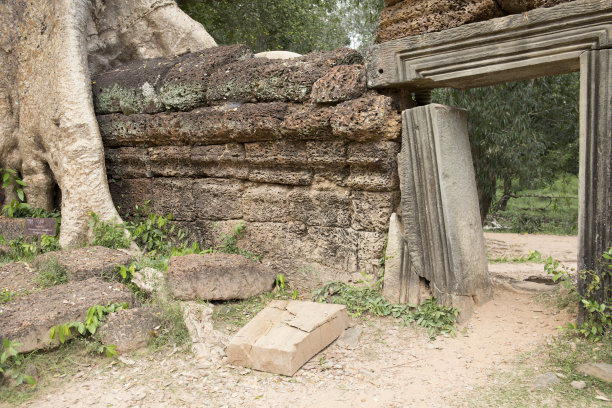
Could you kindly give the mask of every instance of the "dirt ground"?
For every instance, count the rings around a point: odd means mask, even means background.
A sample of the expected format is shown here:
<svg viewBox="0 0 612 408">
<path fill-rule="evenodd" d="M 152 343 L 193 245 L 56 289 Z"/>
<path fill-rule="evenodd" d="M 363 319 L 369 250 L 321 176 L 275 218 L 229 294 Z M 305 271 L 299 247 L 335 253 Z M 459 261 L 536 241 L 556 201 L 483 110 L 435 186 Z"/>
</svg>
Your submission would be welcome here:
<svg viewBox="0 0 612 408">
<path fill-rule="evenodd" d="M 535 299 L 537 294 L 511 290 L 504 286 L 496 286 L 494 300 L 480 306 L 471 320 L 459 328 L 456 337 L 440 336 L 433 341 L 421 330 L 403 326 L 394 319 L 362 318 L 354 319 L 352 323 L 364 330 L 356 349 L 346 349 L 335 342 L 315 357 L 292 378 L 252 371 L 248 369 L 223 366 L 212 369 L 197 369 L 188 353 L 174 352 L 171 348 L 156 352 L 129 356 L 121 362 L 107 360 L 101 365 L 82 366 L 73 378 L 57 378 L 54 384 L 24 406 L 33 407 L 276 407 L 442 407 L 471 406 L 464 398 L 475 388 L 489 384 L 498 370 L 511 369 L 513 361 L 520 353 L 531 350 L 548 341 L 558 333 L 557 327 L 574 318 L 549 308 Z M 511 234 L 486 234 L 490 257 L 523 256 L 534 250 L 570 263 L 576 260 L 576 237 L 535 236 Z M 530 264 L 519 263 L 503 265 L 514 278 L 525 275 L 524 268 L 536 268 Z"/>
</svg>

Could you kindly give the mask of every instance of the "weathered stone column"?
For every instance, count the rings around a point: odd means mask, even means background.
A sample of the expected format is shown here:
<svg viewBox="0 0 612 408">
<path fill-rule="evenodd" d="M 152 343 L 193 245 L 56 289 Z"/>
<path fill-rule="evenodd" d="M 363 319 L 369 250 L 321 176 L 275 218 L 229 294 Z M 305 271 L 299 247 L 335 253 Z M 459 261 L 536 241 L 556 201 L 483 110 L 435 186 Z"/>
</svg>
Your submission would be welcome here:
<svg viewBox="0 0 612 408">
<path fill-rule="evenodd" d="M 580 204 L 579 227 L 579 269 L 584 270 L 595 270 L 604 281 L 595 297 L 600 301 L 609 300 L 612 287 L 612 280 L 609 275 L 604 278 L 603 267 L 600 263 L 602 253 L 612 247 L 612 99 L 612 49 L 585 51 L 581 56 L 580 139 Z M 583 295 L 588 282 L 579 278 L 578 290 Z M 584 310 L 580 311 L 579 322 L 584 319 Z"/>
<path fill-rule="evenodd" d="M 465 110 L 434 104 L 403 111 L 403 124 L 402 149 L 399 155 L 403 226 L 406 251 L 396 251 L 409 259 L 391 263 L 402 267 L 399 278 L 391 273 L 385 275 L 385 284 L 400 281 L 401 292 L 394 295 L 403 301 L 412 298 L 409 288 L 414 288 L 415 274 L 429 281 L 432 293 L 445 304 L 459 307 L 463 320 L 469 316 L 475 303 L 488 300 L 491 296 L 484 239 L 479 212 L 475 178 L 467 130 L 467 115 Z"/>
</svg>

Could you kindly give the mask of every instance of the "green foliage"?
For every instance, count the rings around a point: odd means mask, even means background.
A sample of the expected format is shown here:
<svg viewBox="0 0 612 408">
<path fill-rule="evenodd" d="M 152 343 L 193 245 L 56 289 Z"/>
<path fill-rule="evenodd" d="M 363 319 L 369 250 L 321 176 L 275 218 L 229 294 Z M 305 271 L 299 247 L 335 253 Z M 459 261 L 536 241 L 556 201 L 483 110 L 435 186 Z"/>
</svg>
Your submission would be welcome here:
<svg viewBox="0 0 612 408">
<path fill-rule="evenodd" d="M 20 237 L 13 240 L 7 241 L 0 235 L 0 244 L 5 245 L 10 248 L 10 251 L 3 256 L 3 261 L 9 262 L 26 260 L 27 261 L 32 259 L 37 255 L 53 251 L 59 250 L 59 242 L 57 237 L 44 235 L 40 237 Z"/>
<path fill-rule="evenodd" d="M 42 288 L 46 288 L 62 284 L 67 283 L 68 279 L 68 273 L 65 267 L 59 263 L 57 257 L 50 257 L 46 264 L 41 266 L 40 264 L 37 268 L 38 272 L 36 279 L 37 284 Z"/>
<path fill-rule="evenodd" d="M 430 298 L 417 307 L 413 305 L 395 305 L 387 301 L 382 295 L 380 289 L 380 282 L 375 286 L 356 287 L 342 282 L 331 282 L 313 293 L 313 301 L 346 305 L 348 313 L 353 316 L 359 316 L 365 313 L 369 313 L 378 316 L 391 316 L 402 320 L 407 324 L 414 323 L 427 329 L 429 334 L 432 338 L 441 333 L 455 334 L 455 322 L 459 311 L 455 308 L 450 308 L 440 305 L 435 298 Z"/>
<path fill-rule="evenodd" d="M 20 202 L 24 202 L 25 198 L 23 188 L 27 185 L 19 177 L 17 172 L 12 169 L 0 169 L 0 173 L 2 176 L 2 189 L 12 188 L 16 194 Z"/>
<path fill-rule="evenodd" d="M 24 381 L 31 385 L 35 385 L 35 380 L 30 376 L 19 372 L 18 369 L 23 363 L 23 357 L 18 353 L 17 349 L 21 344 L 4 338 L 0 347 L 0 377 L 4 376 L 9 370 L 13 371 L 11 375 L 16 385 L 21 385 Z"/>
<path fill-rule="evenodd" d="M 576 73 L 537 79 L 463 91 L 444 89 L 435 91 L 433 97 L 434 101 L 468 109 L 468 126 L 482 215 L 486 215 L 496 194 L 497 183 L 501 182 L 509 195 L 519 189 L 537 186 L 553 179 L 559 173 L 578 174 L 578 111 L 579 77 Z M 519 180 L 517 184 L 511 183 L 514 179 Z"/>
<path fill-rule="evenodd" d="M 222 244 L 216 247 L 216 250 L 230 254 L 238 254 L 243 256 L 254 261 L 260 261 L 263 257 L 263 255 L 255 256 L 252 252 L 239 248 L 237 245 L 238 240 L 243 237 L 246 230 L 246 227 L 243 222 L 239 222 L 234 228 L 233 232 L 229 234 L 222 234 L 221 238 Z"/>
<path fill-rule="evenodd" d="M 130 244 L 130 240 L 126 234 L 124 226 L 112 221 L 101 221 L 98 215 L 92 212 L 90 215 L 89 225 L 92 229 L 94 234 L 94 238 L 91 244 L 93 246 L 101 246 L 114 249 L 122 249 L 129 248 Z"/>
<path fill-rule="evenodd" d="M 496 198 L 497 202 L 494 206 L 490 217 L 496 220 L 502 227 L 504 231 L 523 233 L 543 233 L 557 235 L 576 235 L 578 226 L 578 179 L 576 175 L 564 173 L 557 176 L 552 182 L 544 184 L 541 188 L 533 189 L 525 189 L 513 193 L 505 208 L 499 208 L 503 198 L 503 188 L 499 188 Z M 519 190 L 518 180 L 513 180 L 514 189 Z"/>
<path fill-rule="evenodd" d="M 54 218 L 58 220 L 58 226 L 61 215 L 59 211 L 55 211 L 49 212 L 43 209 L 35 208 L 24 202 L 20 202 L 16 200 L 12 200 L 10 204 L 5 205 L 2 210 L 2 214 L 10 218 Z"/>
<path fill-rule="evenodd" d="M 601 276 L 594 271 L 589 270 L 579 271 L 581 280 L 587 283 L 583 294 L 577 293 L 580 306 L 586 310 L 586 314 L 585 321 L 581 323 L 567 323 L 566 330 L 580 335 L 588 339 L 595 341 L 600 341 L 604 335 L 612 330 L 612 305 L 609 300 L 612 289 L 608 287 L 604 287 L 604 282 L 612 277 L 612 248 L 602 255 L 602 264 L 606 266 L 602 271 Z M 560 265 L 558 261 L 548 258 L 546 262 L 545 269 L 555 282 L 560 282 L 565 288 L 575 288 L 575 283 L 571 275 L 572 270 Z M 603 288 L 604 292 L 604 301 L 597 300 L 596 293 Z"/>
<path fill-rule="evenodd" d="M 15 299 L 15 294 L 7 288 L 4 288 L 0 289 L 0 304 L 6 303 L 11 301 Z"/>
<path fill-rule="evenodd" d="M 188 247 L 188 231 L 176 228 L 172 221 L 172 214 L 165 216 L 153 213 L 150 207 L 150 200 L 141 205 L 137 205 L 134 210 L 134 214 L 129 214 L 126 218 L 130 220 L 124 225 L 129 232 L 136 243 L 153 257 L 157 255 L 168 255 L 175 248 L 184 248 Z"/>
<path fill-rule="evenodd" d="M 183 314 L 183 309 L 180 302 L 171 301 L 158 299 L 155 305 L 162 310 L 157 315 L 160 321 L 159 329 L 152 333 L 153 340 L 150 345 L 154 348 L 158 348 L 172 343 L 177 346 L 181 346 L 188 343 L 191 339 L 189 332 L 185 324 Z"/>
<path fill-rule="evenodd" d="M 539 251 L 535 250 L 536 251 L 529 251 L 529 254 L 527 256 L 515 257 L 506 257 L 490 259 L 489 260 L 490 263 L 540 263 L 544 262 L 542 255 Z"/>
<path fill-rule="evenodd" d="M 106 315 L 125 309 L 129 308 L 128 304 L 124 302 L 120 303 L 109 304 L 106 306 L 97 305 L 89 308 L 84 322 L 72 322 L 55 326 L 51 329 L 49 335 L 51 340 L 57 340 L 63 345 L 70 337 L 78 335 L 83 336 L 93 336 L 102 325 Z M 105 353 L 109 357 L 117 356 L 116 347 L 111 345 L 97 345 L 95 349 L 99 354 Z"/>
</svg>

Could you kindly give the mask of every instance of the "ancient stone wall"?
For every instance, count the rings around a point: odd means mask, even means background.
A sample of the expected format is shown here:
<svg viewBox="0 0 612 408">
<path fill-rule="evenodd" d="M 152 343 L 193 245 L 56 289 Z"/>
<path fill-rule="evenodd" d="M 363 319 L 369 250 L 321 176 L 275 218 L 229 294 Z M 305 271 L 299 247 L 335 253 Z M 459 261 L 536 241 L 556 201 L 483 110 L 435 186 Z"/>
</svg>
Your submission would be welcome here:
<svg viewBox="0 0 612 408">
<path fill-rule="evenodd" d="M 573 0 L 385 0 L 385 5 L 376 37 L 376 42 L 380 43 L 404 37 L 445 30 L 467 24 L 486 20 L 511 14 L 520 13 L 542 7 L 550 7 Z"/>
<path fill-rule="evenodd" d="M 125 66 L 94 78 L 94 100 L 106 153 L 107 170 L 114 202 L 123 214 L 149 199 L 155 212 L 172 214 L 204 246 L 213 245 L 222 232 L 228 232 L 241 220 L 248 226 L 239 246 L 263 256 L 285 274 L 302 273 L 301 281 L 358 278 L 361 272 L 378 273 L 390 217 L 399 207 L 399 185 L 397 166 L 401 128 L 401 117 L 391 98 L 366 89 L 365 71 L 360 53 L 344 48 L 330 53 L 316 53 L 290 60 L 273 60 L 252 57 L 250 50 L 242 46 L 228 46 L 182 56 L 176 59 L 157 59 Z"/>
</svg>

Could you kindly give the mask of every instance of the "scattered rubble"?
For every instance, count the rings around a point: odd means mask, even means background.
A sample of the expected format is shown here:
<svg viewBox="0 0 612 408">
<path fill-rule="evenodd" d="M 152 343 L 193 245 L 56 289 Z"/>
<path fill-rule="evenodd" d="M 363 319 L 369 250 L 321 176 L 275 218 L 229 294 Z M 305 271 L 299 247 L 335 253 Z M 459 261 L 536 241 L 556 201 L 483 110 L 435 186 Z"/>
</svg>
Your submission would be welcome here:
<svg viewBox="0 0 612 408">
<path fill-rule="evenodd" d="M 101 339 L 103 344 L 116 346 L 116 351 L 120 353 L 126 353 L 138 350 L 146 347 L 149 340 L 155 333 L 160 324 L 159 311 L 149 308 L 136 308 L 134 309 L 124 309 L 111 314 L 106 317 L 104 325 L 101 330 Z"/>
</svg>

